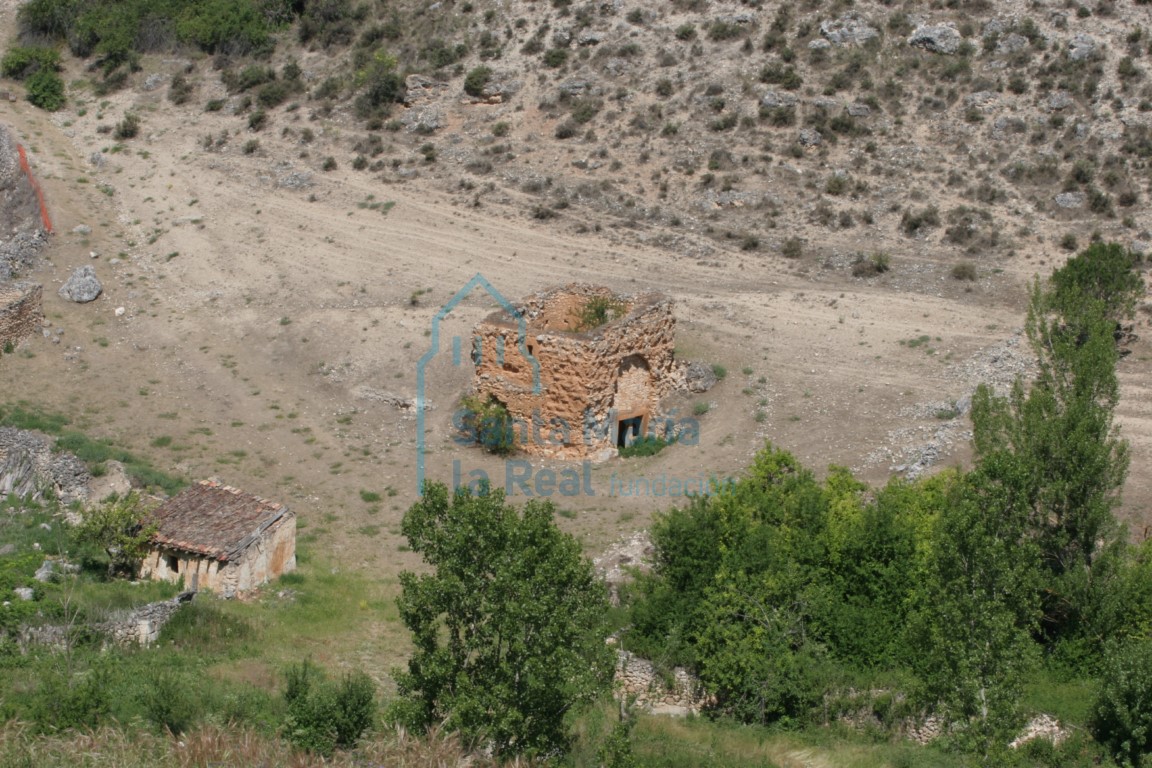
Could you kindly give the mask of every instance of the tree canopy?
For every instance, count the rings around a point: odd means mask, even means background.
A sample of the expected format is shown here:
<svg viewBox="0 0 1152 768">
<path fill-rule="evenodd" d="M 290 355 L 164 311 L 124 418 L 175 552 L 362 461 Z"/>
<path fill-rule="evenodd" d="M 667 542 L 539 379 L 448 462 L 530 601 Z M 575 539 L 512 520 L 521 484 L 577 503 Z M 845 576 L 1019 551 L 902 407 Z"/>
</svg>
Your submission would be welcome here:
<svg viewBox="0 0 1152 768">
<path fill-rule="evenodd" d="M 405 725 L 422 730 L 439 723 L 502 755 L 549 755 L 563 751 L 568 743 L 567 725 L 573 709 L 606 691 L 614 669 L 614 656 L 606 641 L 607 596 L 603 584 L 594 576 L 590 562 L 582 556 L 578 542 L 554 526 L 552 504 L 531 500 L 520 511 L 506 503 L 501 490 L 472 495 L 466 488 L 451 494 L 444 485 L 432 484 L 404 516 L 402 529 L 414 552 L 421 553 L 432 572 L 401 574 L 400 617 L 412 633 L 416 648 L 405 672 L 396 674 L 401 698 L 392 716 Z"/>
</svg>

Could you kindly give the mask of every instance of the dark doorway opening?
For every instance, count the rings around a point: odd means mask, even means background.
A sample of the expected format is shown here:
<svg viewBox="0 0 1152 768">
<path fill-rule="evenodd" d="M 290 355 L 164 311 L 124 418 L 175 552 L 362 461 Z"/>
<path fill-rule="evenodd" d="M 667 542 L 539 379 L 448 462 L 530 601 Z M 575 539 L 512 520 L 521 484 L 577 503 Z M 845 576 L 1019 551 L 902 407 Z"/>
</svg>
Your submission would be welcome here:
<svg viewBox="0 0 1152 768">
<path fill-rule="evenodd" d="M 643 424 L 643 416 L 636 416 L 629 418 L 621 419 L 618 424 L 617 437 L 617 448 L 624 448 L 628 446 L 636 439 L 640 437 Z"/>
<path fill-rule="evenodd" d="M 174 573 L 179 573 L 179 560 L 178 556 L 174 555 L 167 555 L 167 564 L 170 571 Z"/>
</svg>

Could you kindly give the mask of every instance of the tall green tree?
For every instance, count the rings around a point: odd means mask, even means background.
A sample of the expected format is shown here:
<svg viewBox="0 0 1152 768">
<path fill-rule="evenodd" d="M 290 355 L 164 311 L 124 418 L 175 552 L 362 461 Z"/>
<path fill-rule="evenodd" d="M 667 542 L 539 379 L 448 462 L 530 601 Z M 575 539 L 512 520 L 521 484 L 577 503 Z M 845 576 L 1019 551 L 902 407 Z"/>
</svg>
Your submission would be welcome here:
<svg viewBox="0 0 1152 768">
<path fill-rule="evenodd" d="M 981 462 L 1002 454 L 1011 455 L 1020 466 L 1013 479 L 1028 511 L 1030 528 L 1040 548 L 1041 565 L 1045 572 L 1043 634 L 1050 644 L 1083 633 L 1083 614 L 1099 590 L 1099 578 L 1111 569 L 1097 567 L 1099 560 L 1114 549 L 1121 535 L 1113 515 L 1128 468 L 1127 444 L 1119 436 L 1112 417 L 1120 395 L 1115 369 L 1120 356 L 1115 339 L 1117 324 L 1130 315 L 1143 285 L 1130 255 L 1117 245 L 1096 244 L 1068 261 L 1046 284 L 1034 284 L 1026 326 L 1027 337 L 1037 357 L 1038 375 L 1028 390 L 1019 380 L 1008 397 L 996 397 L 983 385 L 974 396 L 972 409 L 974 443 Z"/>
<path fill-rule="evenodd" d="M 429 484 L 422 499 L 407 511 L 401 527 L 413 550 L 422 554 L 432 572 L 401 574 L 400 617 L 412 633 L 416 648 L 405 672 L 396 674 L 401 701 L 393 710 L 395 720 L 419 730 L 440 723 L 478 745 L 488 745 L 501 755 L 548 755 L 563 751 L 569 743 L 568 714 L 607 690 L 614 670 L 614 655 L 606 642 L 607 595 L 576 540 L 555 527 L 551 503 L 530 500 L 520 511 L 505 502 L 503 491 L 491 491 L 473 495 L 465 488 L 452 493 L 442 484 Z"/>
<path fill-rule="evenodd" d="M 1036 657 L 1032 632 L 1039 614 L 1036 549 L 1028 534 L 1026 509 L 1013 476 L 1023 469 L 1012 457 L 1001 454 L 985 460 L 981 466 L 957 482 L 928 542 L 918 588 L 912 595 L 913 614 L 909 626 L 909 643 L 919 651 L 912 662 L 924 686 L 928 701 L 935 703 L 963 740 L 982 753 L 987 764 L 997 742 L 1019 724 L 1017 707 L 1024 674 Z"/>
</svg>

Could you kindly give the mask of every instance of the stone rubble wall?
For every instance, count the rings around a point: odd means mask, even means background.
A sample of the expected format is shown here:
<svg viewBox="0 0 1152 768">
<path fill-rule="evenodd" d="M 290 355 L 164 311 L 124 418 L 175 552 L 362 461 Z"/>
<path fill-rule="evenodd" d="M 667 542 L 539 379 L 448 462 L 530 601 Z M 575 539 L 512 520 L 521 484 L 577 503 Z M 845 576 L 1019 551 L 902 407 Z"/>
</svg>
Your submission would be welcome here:
<svg viewBox="0 0 1152 768">
<path fill-rule="evenodd" d="M 14 494 L 22 498 L 37 499 L 46 487 L 52 489 L 64 504 L 70 504 L 75 501 L 88 501 L 88 487 L 91 477 L 85 464 L 71 453 L 58 453 L 53 450 L 53 440 L 38 432 L 0 426 L 0 495 Z"/>
<path fill-rule="evenodd" d="M 123 613 L 113 618 L 86 627 L 106 638 L 106 645 L 132 646 L 139 645 L 147 646 L 156 642 L 161 631 L 183 605 L 191 601 L 195 593 L 186 592 L 172 599 L 151 603 Z M 55 650 L 66 650 L 69 627 L 61 624 L 22 628 L 18 637 L 18 644 L 25 653 L 32 644 Z M 73 632 L 85 627 L 76 626 L 71 628 Z"/>
<path fill-rule="evenodd" d="M 616 671 L 614 678 L 615 697 L 632 701 L 635 706 L 650 710 L 679 711 L 685 714 L 698 712 L 710 702 L 698 679 L 682 668 L 674 668 L 670 681 L 661 675 L 651 662 L 625 650 L 618 650 Z"/>
<path fill-rule="evenodd" d="M 27 282 L 0 284 L 0 355 L 10 344 L 13 348 L 26 338 L 38 332 L 44 321 L 42 294 L 42 286 Z"/>
</svg>

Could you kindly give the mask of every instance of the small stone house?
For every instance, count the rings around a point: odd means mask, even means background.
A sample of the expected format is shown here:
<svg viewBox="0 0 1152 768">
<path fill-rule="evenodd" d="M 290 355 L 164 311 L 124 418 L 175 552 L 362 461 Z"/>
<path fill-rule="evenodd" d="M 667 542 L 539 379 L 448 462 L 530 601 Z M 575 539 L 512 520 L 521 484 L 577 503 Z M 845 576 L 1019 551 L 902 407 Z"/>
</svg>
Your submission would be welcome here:
<svg viewBox="0 0 1152 768">
<path fill-rule="evenodd" d="M 519 317 L 501 309 L 482 321 L 474 331 L 472 358 L 476 367 L 473 388 L 479 398 L 501 402 L 514 420 L 517 447 L 526 453 L 559 458 L 606 458 L 636 438 L 648 434 L 662 415 L 660 402 L 683 383 L 683 367 L 674 359 L 675 325 L 672 299 L 660 293 L 619 294 L 606 287 L 575 283 L 527 296 L 516 309 Z"/>
<path fill-rule="evenodd" d="M 177 581 L 182 578 L 186 589 L 209 590 L 227 596 L 256 587 L 295 569 L 296 516 L 282 505 L 212 481 L 201 481 L 164 502 L 151 513 L 150 521 L 158 527 L 152 539 L 153 547 L 143 562 L 142 576 L 156 580 Z"/>
</svg>

